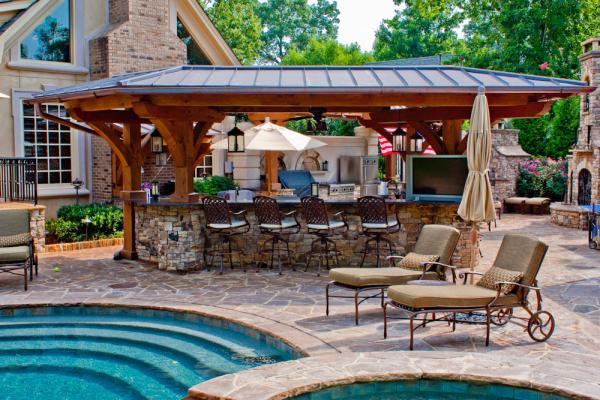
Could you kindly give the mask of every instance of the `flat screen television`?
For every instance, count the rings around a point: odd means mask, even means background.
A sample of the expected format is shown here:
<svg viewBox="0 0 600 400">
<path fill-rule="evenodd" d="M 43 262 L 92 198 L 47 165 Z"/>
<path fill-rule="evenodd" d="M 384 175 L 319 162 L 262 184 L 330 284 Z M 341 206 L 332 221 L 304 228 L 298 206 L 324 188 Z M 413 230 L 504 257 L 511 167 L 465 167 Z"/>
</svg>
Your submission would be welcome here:
<svg viewBox="0 0 600 400">
<path fill-rule="evenodd" d="M 406 196 L 408 200 L 421 201 L 436 201 L 459 202 L 461 201 L 465 183 L 468 175 L 468 168 L 466 156 L 460 155 L 409 155 L 407 159 L 407 170 L 406 181 L 407 185 Z"/>
</svg>

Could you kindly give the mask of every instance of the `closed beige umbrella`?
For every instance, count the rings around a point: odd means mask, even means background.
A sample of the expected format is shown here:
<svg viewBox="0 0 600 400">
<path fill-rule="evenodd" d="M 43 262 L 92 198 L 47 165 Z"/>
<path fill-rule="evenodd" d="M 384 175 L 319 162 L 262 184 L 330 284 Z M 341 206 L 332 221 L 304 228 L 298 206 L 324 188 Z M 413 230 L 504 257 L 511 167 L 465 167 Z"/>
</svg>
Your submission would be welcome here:
<svg viewBox="0 0 600 400">
<path fill-rule="evenodd" d="M 494 218 L 493 195 L 488 173 L 492 150 L 490 117 L 487 99 L 481 87 L 475 99 L 472 110 L 467 148 L 467 156 L 469 172 L 465 186 L 461 203 L 458 210 L 458 214 L 465 222 L 491 222 Z"/>
</svg>

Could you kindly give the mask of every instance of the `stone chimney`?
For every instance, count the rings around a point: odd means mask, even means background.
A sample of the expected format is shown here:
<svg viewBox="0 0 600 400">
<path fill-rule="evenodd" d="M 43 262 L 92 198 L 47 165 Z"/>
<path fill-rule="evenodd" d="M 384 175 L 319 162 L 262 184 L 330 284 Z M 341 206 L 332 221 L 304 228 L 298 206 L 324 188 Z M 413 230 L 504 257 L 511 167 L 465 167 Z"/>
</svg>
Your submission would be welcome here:
<svg viewBox="0 0 600 400">
<path fill-rule="evenodd" d="M 99 79 L 125 73 L 162 68 L 184 64 L 187 57 L 187 50 L 185 44 L 170 30 L 169 21 L 169 0 L 109 0 L 109 25 L 106 31 L 98 37 L 90 42 L 90 71 L 92 80 Z"/>
<path fill-rule="evenodd" d="M 187 47 L 169 28 L 169 0 L 109 0 L 109 25 L 105 31 L 90 42 L 90 79 L 95 80 L 126 73 L 169 67 L 185 64 L 187 59 Z M 112 201 L 113 197 L 112 186 L 111 147 L 101 138 L 94 136 L 92 140 L 92 189 L 93 201 L 98 202 Z"/>
</svg>

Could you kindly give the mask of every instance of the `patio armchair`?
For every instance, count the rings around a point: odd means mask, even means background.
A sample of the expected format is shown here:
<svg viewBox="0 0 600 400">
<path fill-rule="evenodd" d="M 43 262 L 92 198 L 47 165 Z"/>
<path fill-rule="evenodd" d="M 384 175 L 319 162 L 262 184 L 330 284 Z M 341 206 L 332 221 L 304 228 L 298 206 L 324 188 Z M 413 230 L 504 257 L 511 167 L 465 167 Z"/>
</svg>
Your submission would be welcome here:
<svg viewBox="0 0 600 400">
<path fill-rule="evenodd" d="M 2 210 L 0 213 L 0 273 L 7 273 L 21 275 L 17 271 L 22 269 L 24 280 L 24 290 L 27 290 L 28 278 L 27 272 L 29 271 L 29 280 L 33 280 L 33 268 L 35 265 L 35 274 L 38 275 L 38 263 L 33 240 L 30 233 L 30 229 L 29 212 L 25 210 Z"/>
<path fill-rule="evenodd" d="M 401 267 L 405 255 L 398 255 L 387 257 L 391 265 L 390 267 L 373 268 L 335 268 L 330 271 L 329 276 L 332 280 L 326 285 L 326 315 L 329 315 L 329 298 L 353 298 L 355 309 L 355 324 L 358 325 L 359 317 L 359 305 L 368 299 L 380 297 L 382 308 L 384 304 L 385 292 L 389 286 L 401 284 L 422 278 L 430 280 L 445 280 L 446 269 L 443 265 L 449 264 L 459 239 L 461 233 L 453 226 L 437 225 L 424 225 L 413 250 L 412 255 L 420 255 L 434 257 L 428 261 L 420 261 L 416 268 L 409 269 Z M 352 296 L 331 294 L 329 290 L 333 287 L 354 292 Z M 407 253 L 399 247 L 398 252 L 402 254 Z M 434 264 L 430 261 L 433 259 L 441 264 Z M 362 294 L 375 290 L 374 294 Z M 396 266 L 396 262 L 400 262 L 400 266 Z"/>
<path fill-rule="evenodd" d="M 492 267 L 484 274 L 470 271 L 458 273 L 463 280 L 462 285 L 456 282 L 456 268 L 448 265 L 443 267 L 453 271 L 453 284 L 445 286 L 415 285 L 395 285 L 388 288 L 388 300 L 384 305 L 384 339 L 387 335 L 388 307 L 400 309 L 408 314 L 410 333 L 409 349 L 413 350 L 414 333 L 417 329 L 435 321 L 442 321 L 452 325 L 453 332 L 457 322 L 486 325 L 486 346 L 489 345 L 490 330 L 491 324 L 501 326 L 509 322 L 517 323 L 526 329 L 533 340 L 540 342 L 546 341 L 552 335 L 555 323 L 552 314 L 542 309 L 541 289 L 537 283 L 537 276 L 547 250 L 547 245 L 536 238 L 518 234 L 507 234 L 504 238 Z M 515 307 L 521 307 L 527 314 L 526 318 L 513 315 Z M 467 284 L 468 278 L 473 275 L 483 276 L 476 284 Z M 528 301 L 530 292 L 535 292 L 535 307 Z M 417 316 L 419 323 L 415 326 Z"/>
</svg>

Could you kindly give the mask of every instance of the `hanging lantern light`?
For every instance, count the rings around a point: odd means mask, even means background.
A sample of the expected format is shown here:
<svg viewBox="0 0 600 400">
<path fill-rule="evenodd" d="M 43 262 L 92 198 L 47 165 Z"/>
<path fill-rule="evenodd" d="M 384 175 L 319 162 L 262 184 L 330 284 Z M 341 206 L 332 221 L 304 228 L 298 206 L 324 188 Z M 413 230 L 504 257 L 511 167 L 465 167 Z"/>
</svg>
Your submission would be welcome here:
<svg viewBox="0 0 600 400">
<path fill-rule="evenodd" d="M 417 132 L 415 132 L 415 134 L 411 136 L 410 143 L 410 151 L 413 152 L 422 152 L 423 150 L 423 142 L 424 140 L 421 134 Z"/>
<path fill-rule="evenodd" d="M 163 153 L 163 139 L 159 132 L 156 129 L 152 132 L 151 137 L 151 149 L 152 153 L 157 154 Z"/>
<path fill-rule="evenodd" d="M 392 143 L 393 151 L 396 152 L 400 152 L 404 151 L 404 138 L 406 134 L 404 130 L 399 127 L 392 133 Z"/>
<path fill-rule="evenodd" d="M 236 126 L 230 130 L 227 134 L 228 140 L 228 152 L 237 153 L 245 151 L 244 132 Z"/>
</svg>

